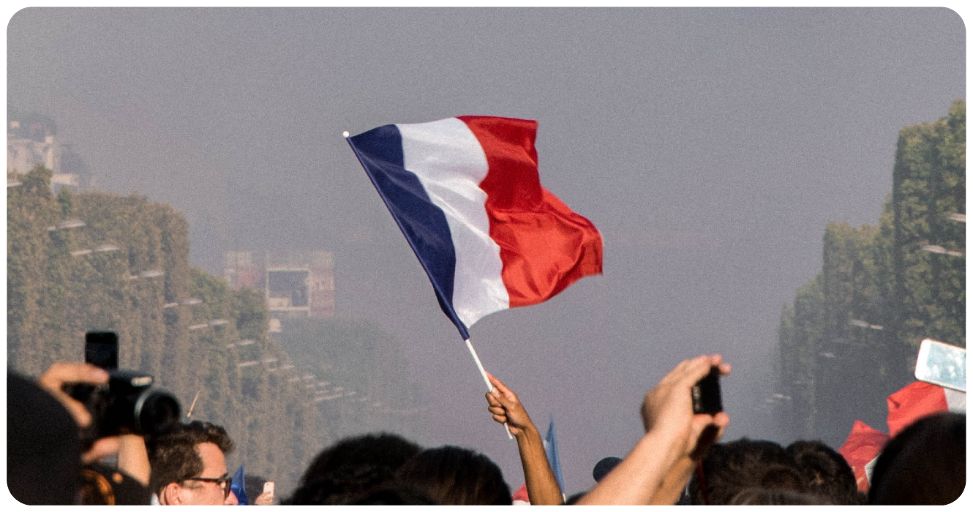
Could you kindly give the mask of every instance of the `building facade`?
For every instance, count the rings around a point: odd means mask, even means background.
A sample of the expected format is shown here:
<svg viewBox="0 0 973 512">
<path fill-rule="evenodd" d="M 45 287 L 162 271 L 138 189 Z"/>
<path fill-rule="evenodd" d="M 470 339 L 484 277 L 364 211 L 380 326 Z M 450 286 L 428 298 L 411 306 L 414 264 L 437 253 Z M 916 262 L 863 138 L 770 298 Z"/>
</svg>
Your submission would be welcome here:
<svg viewBox="0 0 973 512">
<path fill-rule="evenodd" d="M 281 320 L 306 317 L 315 318 L 331 318 L 335 312 L 334 256 L 330 251 L 230 251 L 224 255 L 224 276 L 234 289 L 246 287 L 262 290 L 271 318 L 270 332 L 280 332 Z"/>
</svg>

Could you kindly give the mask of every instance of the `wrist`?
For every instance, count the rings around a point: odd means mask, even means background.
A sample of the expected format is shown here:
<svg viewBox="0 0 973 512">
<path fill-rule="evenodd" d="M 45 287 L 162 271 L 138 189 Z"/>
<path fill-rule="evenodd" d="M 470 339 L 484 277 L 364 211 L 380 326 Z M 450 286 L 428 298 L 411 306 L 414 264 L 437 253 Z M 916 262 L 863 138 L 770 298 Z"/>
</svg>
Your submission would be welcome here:
<svg viewBox="0 0 973 512">
<path fill-rule="evenodd" d="M 529 421 L 523 425 L 517 425 L 516 427 L 518 431 L 515 435 L 516 439 L 530 443 L 537 442 L 541 442 L 541 436 L 535 425 Z"/>
<path fill-rule="evenodd" d="M 669 467 L 674 464 L 685 455 L 684 452 L 683 443 L 671 436 L 657 430 L 650 430 L 638 441 L 637 446 L 645 446 L 647 451 L 653 453 L 664 466 Z"/>
</svg>

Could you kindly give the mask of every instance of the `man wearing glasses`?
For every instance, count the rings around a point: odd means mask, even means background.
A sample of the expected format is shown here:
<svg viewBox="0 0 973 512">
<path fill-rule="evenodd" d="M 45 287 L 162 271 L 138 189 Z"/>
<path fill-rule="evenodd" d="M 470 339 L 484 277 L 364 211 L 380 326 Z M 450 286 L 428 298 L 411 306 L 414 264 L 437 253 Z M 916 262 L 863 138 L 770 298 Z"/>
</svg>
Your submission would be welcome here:
<svg viewBox="0 0 973 512">
<path fill-rule="evenodd" d="M 231 479 L 228 474 L 225 457 L 233 448 L 233 442 L 222 427 L 206 422 L 194 421 L 180 426 L 150 441 L 151 488 L 160 505 L 235 505 L 239 503 L 231 490 Z"/>
</svg>

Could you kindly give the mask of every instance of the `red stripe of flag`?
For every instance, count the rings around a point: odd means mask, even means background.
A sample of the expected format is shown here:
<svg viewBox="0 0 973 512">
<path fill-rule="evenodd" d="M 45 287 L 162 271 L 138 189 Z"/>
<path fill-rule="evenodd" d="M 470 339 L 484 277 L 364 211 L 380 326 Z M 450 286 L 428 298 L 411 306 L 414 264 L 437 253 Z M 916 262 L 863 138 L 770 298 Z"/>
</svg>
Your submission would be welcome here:
<svg viewBox="0 0 973 512">
<path fill-rule="evenodd" d="M 545 301 L 582 277 L 602 273 L 602 237 L 588 219 L 574 212 L 540 184 L 534 143 L 537 125 L 536 121 L 493 117 L 461 116 L 483 148 L 488 162 L 488 175 L 479 185 L 487 194 L 486 209 L 490 224 L 490 237 L 500 246 L 500 257 L 503 264 L 502 278 L 507 289 L 510 307 L 530 305 Z"/>
</svg>

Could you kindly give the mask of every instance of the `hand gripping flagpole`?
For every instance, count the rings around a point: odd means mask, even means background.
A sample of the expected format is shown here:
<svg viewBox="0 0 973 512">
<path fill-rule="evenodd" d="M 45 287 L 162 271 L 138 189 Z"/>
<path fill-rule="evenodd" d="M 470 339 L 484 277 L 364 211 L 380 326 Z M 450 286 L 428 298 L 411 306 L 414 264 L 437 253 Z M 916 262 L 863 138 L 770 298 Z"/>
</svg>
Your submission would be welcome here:
<svg viewBox="0 0 973 512">
<path fill-rule="evenodd" d="M 465 343 L 486 385 L 489 392 L 493 392 L 494 388 L 490 382 L 486 372 L 469 338 L 465 339 Z M 514 439 L 510 431 L 507 422 L 503 424 L 509 439 Z"/>
</svg>

